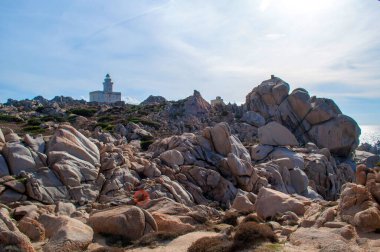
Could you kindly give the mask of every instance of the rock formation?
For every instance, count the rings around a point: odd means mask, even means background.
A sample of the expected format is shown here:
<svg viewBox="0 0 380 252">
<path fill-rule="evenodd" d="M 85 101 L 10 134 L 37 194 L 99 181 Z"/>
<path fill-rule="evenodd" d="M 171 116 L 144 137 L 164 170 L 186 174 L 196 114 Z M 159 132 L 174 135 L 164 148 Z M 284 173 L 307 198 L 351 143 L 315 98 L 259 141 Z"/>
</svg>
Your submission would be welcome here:
<svg viewBox="0 0 380 252">
<path fill-rule="evenodd" d="M 221 104 L 213 107 L 197 92 L 183 100 L 171 102 L 152 96 L 142 105 L 70 105 L 73 101 L 55 98 L 55 109 L 49 110 L 50 102 L 41 97 L 0 108 L 7 115 L 6 120 L 15 120 L 26 129 L 44 129 L 44 135 L 29 134 L 7 123 L 0 127 L 0 251 L 15 248 L 22 251 L 114 251 L 122 250 L 139 251 L 139 247 L 155 246 L 159 249 L 178 248 L 180 252 L 206 243 L 197 239 L 207 237 L 211 239 L 209 245 L 222 244 L 226 250 L 262 248 L 264 252 L 269 241 L 285 251 L 341 251 L 370 251 L 380 247 L 377 241 L 363 238 L 366 234 L 375 236 L 380 227 L 380 173 L 375 156 L 365 152 L 356 151 L 360 130 L 355 122 L 343 114 L 332 100 L 312 97 L 303 89 L 296 89 L 289 94 L 290 86 L 280 79 L 273 77 L 252 90 L 244 106 Z M 256 241 L 244 243 L 244 239 Z"/>
</svg>

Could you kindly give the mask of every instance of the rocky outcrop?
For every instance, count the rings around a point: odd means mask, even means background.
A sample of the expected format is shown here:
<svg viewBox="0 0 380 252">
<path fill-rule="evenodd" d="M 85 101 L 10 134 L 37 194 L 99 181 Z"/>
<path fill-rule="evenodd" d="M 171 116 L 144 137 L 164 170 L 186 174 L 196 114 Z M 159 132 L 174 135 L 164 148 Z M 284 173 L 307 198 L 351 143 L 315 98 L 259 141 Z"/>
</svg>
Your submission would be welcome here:
<svg viewBox="0 0 380 252">
<path fill-rule="evenodd" d="M 171 105 L 169 113 L 171 117 L 175 118 L 178 117 L 204 117 L 208 115 L 211 110 L 211 105 L 205 100 L 204 100 L 199 91 L 194 90 L 194 91 L 193 95 L 186 98 L 187 99 L 181 100 L 176 102 Z"/>
<path fill-rule="evenodd" d="M 263 82 L 249 93 L 246 98 L 246 107 L 248 111 L 254 111 L 262 115 L 268 123 L 270 121 L 275 121 L 287 127 L 297 138 L 300 143 L 304 144 L 310 141 L 314 143 L 320 148 L 328 148 L 333 155 L 347 157 L 358 145 L 358 138 L 360 134 L 360 129 L 355 121 L 348 117 L 342 114 L 338 107 L 332 100 L 323 98 L 310 97 L 307 91 L 303 89 L 296 89 L 289 94 L 290 86 L 278 77 L 273 77 Z"/>
<path fill-rule="evenodd" d="M 48 146 L 49 167 L 54 170 L 68 190 L 71 197 L 77 202 L 94 201 L 97 197 L 100 189 L 104 181 L 104 177 L 99 173 L 100 159 L 99 151 L 96 145 L 72 127 L 68 126 L 64 126 L 59 129 L 51 139 Z"/>
<path fill-rule="evenodd" d="M 370 232 L 380 228 L 380 211 L 377 204 L 374 201 L 369 191 L 365 186 L 348 183 L 343 187 L 339 205 L 339 213 L 342 219 L 347 222 L 351 224 L 364 231 Z"/>
<path fill-rule="evenodd" d="M 167 100 L 164 97 L 160 96 L 156 96 L 150 95 L 149 97 L 139 104 L 142 105 L 156 105 L 166 103 Z"/>
</svg>

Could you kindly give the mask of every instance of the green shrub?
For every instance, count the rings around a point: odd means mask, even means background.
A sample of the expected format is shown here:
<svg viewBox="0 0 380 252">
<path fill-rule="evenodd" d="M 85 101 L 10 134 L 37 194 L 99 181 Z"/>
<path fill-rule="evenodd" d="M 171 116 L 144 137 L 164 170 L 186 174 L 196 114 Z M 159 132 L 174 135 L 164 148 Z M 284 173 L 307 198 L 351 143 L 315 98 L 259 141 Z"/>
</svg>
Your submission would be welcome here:
<svg viewBox="0 0 380 252">
<path fill-rule="evenodd" d="M 149 146 L 155 141 L 153 140 L 143 140 L 143 142 L 142 140 L 140 144 L 143 151 L 144 149 L 145 151 L 148 150 Z"/>
<path fill-rule="evenodd" d="M 113 131 L 114 129 L 114 125 L 112 125 L 108 123 L 97 123 L 95 127 L 101 126 L 100 127 L 104 130 L 109 131 Z"/>
<path fill-rule="evenodd" d="M 97 121 L 100 123 L 105 123 L 113 121 L 115 119 L 114 117 L 109 115 L 107 115 L 99 117 Z"/>
<path fill-rule="evenodd" d="M 44 129 L 39 126 L 25 126 L 27 127 L 23 127 L 23 131 L 29 133 L 36 134 L 40 134 L 45 132 L 45 129 Z"/>
<path fill-rule="evenodd" d="M 34 126 L 38 126 L 42 124 L 42 121 L 40 119 L 36 118 L 32 118 L 27 121 L 27 125 Z"/>
<path fill-rule="evenodd" d="M 0 121 L 7 122 L 14 122 L 16 123 L 23 122 L 23 118 L 22 120 L 20 117 L 4 114 L 0 114 Z"/>
<path fill-rule="evenodd" d="M 75 114 L 81 116 L 88 117 L 92 117 L 97 111 L 96 109 L 88 108 L 89 109 L 85 108 L 76 108 L 74 109 L 70 109 L 68 112 L 71 114 Z"/>
<path fill-rule="evenodd" d="M 378 162 L 377 161 L 376 166 L 380 167 L 380 162 Z"/>
<path fill-rule="evenodd" d="M 64 122 L 68 120 L 64 117 L 56 116 L 48 115 L 43 117 L 40 120 L 43 122 L 53 121 L 54 122 Z"/>
<path fill-rule="evenodd" d="M 224 111 L 220 114 L 223 116 L 227 116 L 229 114 L 228 111 Z"/>
<path fill-rule="evenodd" d="M 37 107 L 35 111 L 39 113 L 42 113 L 44 109 L 44 106 L 40 106 L 38 107 Z"/>
<path fill-rule="evenodd" d="M 227 211 L 226 213 L 225 211 L 225 215 L 222 218 L 221 222 L 227 224 L 234 226 L 238 225 L 237 224 L 237 220 L 240 215 L 238 212 L 234 211 Z"/>
</svg>

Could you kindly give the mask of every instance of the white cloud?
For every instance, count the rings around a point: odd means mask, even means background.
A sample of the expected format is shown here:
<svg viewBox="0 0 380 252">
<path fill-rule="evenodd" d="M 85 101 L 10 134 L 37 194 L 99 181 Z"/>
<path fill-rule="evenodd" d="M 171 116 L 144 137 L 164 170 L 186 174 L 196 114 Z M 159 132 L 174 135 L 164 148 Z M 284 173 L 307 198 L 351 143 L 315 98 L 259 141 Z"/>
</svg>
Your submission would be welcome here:
<svg viewBox="0 0 380 252">
<path fill-rule="evenodd" d="M 137 99 L 138 98 L 127 96 L 123 96 L 122 99 L 122 101 L 124 101 L 128 104 L 134 104 L 134 105 L 142 103 Z"/>
<path fill-rule="evenodd" d="M 301 86 L 318 93 L 318 83 L 329 83 L 334 86 L 342 83 L 354 87 L 344 94 L 367 97 L 380 93 L 378 70 L 380 66 L 380 36 L 377 26 L 379 5 L 378 1 L 339 0 L 335 1 L 322 0 L 313 2 L 302 0 L 243 0 L 232 2 L 226 0 L 214 1 L 155 1 L 154 5 L 148 1 L 116 1 L 112 4 L 98 0 L 90 4 L 80 1 L 72 1 L 69 6 L 48 7 L 37 4 L 33 7 L 43 13 L 52 13 L 42 20 L 35 14 L 32 20 L 42 22 L 44 27 L 28 27 L 34 24 L 22 18 L 23 7 L 18 8 L 17 22 L 9 26 L 9 31 L 1 32 L 6 39 L 0 48 L 3 58 L 0 62 L 0 81 L 21 89 L 48 96 L 85 94 L 90 91 L 100 89 L 105 73 L 110 71 L 115 83 L 115 90 L 131 97 L 131 101 L 137 102 L 143 100 L 150 94 L 161 95 L 170 100 L 183 98 L 191 94 L 193 89 L 199 89 L 208 100 L 220 94 L 227 102 L 242 101 L 251 89 L 272 74 L 281 77 L 295 88 Z M 0 22 L 10 23 L 12 12 L 8 12 Z M 359 92 L 362 89 L 371 91 Z"/>
</svg>

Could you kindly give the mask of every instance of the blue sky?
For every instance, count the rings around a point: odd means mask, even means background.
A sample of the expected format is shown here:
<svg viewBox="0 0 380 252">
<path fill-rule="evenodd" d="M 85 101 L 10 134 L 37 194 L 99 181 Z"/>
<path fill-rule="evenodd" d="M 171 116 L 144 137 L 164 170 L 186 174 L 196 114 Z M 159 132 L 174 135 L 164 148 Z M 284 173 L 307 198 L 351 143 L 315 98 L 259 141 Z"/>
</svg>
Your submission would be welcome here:
<svg viewBox="0 0 380 252">
<path fill-rule="evenodd" d="M 291 88 L 304 87 L 313 95 L 334 99 L 344 112 L 363 124 L 380 124 L 380 0 L 320 0 L 316 1 L 294 0 L 212 0 L 208 1 L 200 0 L 137 0 L 133 1 L 119 0 L 71 0 L 64 1 L 0 0 L 0 102 L 5 102 L 7 98 L 22 99 L 42 95 L 47 98 L 62 95 L 88 99 L 88 91 L 101 89 L 104 76 L 108 71 L 114 80 L 116 91 L 121 91 L 128 101 L 142 101 L 150 94 L 161 95 L 171 100 L 187 97 L 197 88 L 208 101 L 220 94 L 226 101 L 241 103 L 245 101 L 245 95 L 273 73 L 289 83 Z"/>
</svg>

